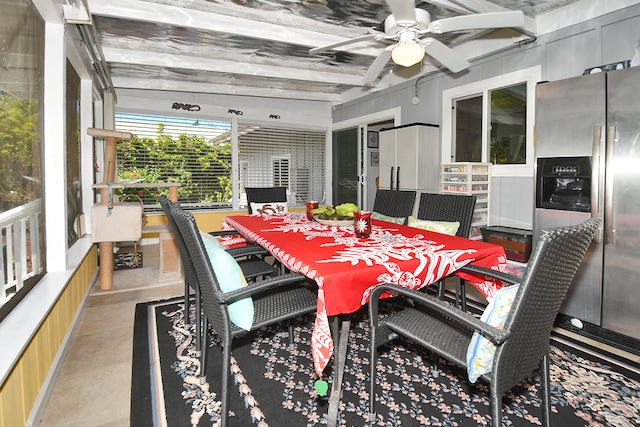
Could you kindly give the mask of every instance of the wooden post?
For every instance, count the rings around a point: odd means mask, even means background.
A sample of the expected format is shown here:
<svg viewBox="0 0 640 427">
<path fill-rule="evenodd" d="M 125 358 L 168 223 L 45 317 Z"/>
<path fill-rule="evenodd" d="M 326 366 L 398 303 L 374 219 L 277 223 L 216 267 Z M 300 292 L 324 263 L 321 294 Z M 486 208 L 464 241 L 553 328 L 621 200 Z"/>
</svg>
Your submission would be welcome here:
<svg viewBox="0 0 640 427">
<path fill-rule="evenodd" d="M 86 133 L 96 138 L 104 138 L 105 142 L 104 159 L 104 166 L 105 170 L 104 179 L 104 183 L 115 183 L 116 149 L 117 140 L 128 140 L 132 139 L 132 134 L 128 132 L 121 132 L 104 129 L 88 128 Z M 111 290 L 113 281 L 113 242 L 99 242 L 99 249 L 100 279 L 100 286 L 101 290 Z M 101 203 L 108 206 L 109 200 L 109 189 L 105 188 L 100 190 L 101 198 Z"/>
<path fill-rule="evenodd" d="M 168 195 L 168 199 L 173 202 L 177 202 L 178 200 L 178 186 L 170 186 L 169 189 Z"/>
</svg>

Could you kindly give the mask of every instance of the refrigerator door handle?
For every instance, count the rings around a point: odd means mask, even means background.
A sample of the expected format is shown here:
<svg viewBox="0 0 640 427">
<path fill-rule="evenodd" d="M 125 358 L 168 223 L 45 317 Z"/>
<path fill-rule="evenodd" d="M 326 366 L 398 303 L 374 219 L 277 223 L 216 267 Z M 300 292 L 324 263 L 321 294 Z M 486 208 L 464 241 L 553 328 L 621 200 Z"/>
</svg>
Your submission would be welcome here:
<svg viewBox="0 0 640 427">
<path fill-rule="evenodd" d="M 610 246 L 615 246 L 615 231 L 613 228 L 613 188 L 614 184 L 613 180 L 614 172 L 612 168 L 613 166 L 614 154 L 614 147 L 617 130 L 615 126 L 608 127 L 606 143 L 606 159 L 605 182 L 604 217 L 604 231 L 605 245 Z"/>
<path fill-rule="evenodd" d="M 397 166 L 396 175 L 396 190 L 399 190 L 400 174 L 400 166 Z"/>
<path fill-rule="evenodd" d="M 598 217 L 598 210 L 600 205 L 599 200 L 600 158 L 600 150 L 603 126 L 595 126 L 593 132 L 592 162 L 591 191 L 591 201 L 590 205 L 591 211 L 591 217 Z M 594 237 L 595 243 L 600 243 L 602 234 L 602 229 L 600 228 Z"/>
</svg>

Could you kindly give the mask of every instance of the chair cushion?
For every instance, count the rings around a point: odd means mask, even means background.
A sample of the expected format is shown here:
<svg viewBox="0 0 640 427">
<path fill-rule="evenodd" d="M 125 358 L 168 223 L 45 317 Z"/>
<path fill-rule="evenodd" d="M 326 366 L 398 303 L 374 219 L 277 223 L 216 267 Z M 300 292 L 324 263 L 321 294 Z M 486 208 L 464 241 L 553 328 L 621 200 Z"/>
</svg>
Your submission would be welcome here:
<svg viewBox="0 0 640 427">
<path fill-rule="evenodd" d="M 288 206 L 286 202 L 269 202 L 263 203 L 251 202 L 251 210 L 253 214 L 270 215 L 282 215 L 288 212 Z"/>
<path fill-rule="evenodd" d="M 404 224 L 406 219 L 407 218 L 401 217 L 393 217 L 379 213 L 374 211 L 373 213 L 372 211 L 372 219 L 381 220 L 381 221 L 385 221 L 397 224 Z"/>
<path fill-rule="evenodd" d="M 202 239 L 212 267 L 221 290 L 224 292 L 232 291 L 247 286 L 246 280 L 238 263 L 224 248 L 217 238 L 205 232 L 201 232 Z M 250 297 L 246 297 L 227 305 L 231 322 L 243 329 L 250 330 L 253 324 L 254 314 L 254 308 L 253 301 Z"/>
<path fill-rule="evenodd" d="M 475 383 L 481 375 L 491 372 L 496 346 L 488 339 L 478 332 L 474 332 L 466 354 L 467 364 L 468 376 L 471 383 Z M 510 286 L 504 287 L 497 291 L 494 297 L 487 306 L 480 319 L 486 323 L 499 329 L 503 329 L 507 318 L 516 295 L 519 288 L 519 284 L 515 284 Z"/>
<path fill-rule="evenodd" d="M 412 216 L 409 216 L 408 221 L 409 226 L 436 232 L 444 234 L 452 235 L 456 235 L 456 234 L 461 223 L 458 222 L 433 221 L 427 220 L 421 220 L 416 218 Z"/>
</svg>

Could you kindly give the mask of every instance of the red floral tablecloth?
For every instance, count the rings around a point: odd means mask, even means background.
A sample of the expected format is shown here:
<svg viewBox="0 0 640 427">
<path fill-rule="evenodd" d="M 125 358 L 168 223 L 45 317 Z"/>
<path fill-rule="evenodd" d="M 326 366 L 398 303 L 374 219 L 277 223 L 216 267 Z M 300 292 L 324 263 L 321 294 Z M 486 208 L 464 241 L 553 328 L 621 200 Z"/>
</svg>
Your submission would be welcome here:
<svg viewBox="0 0 640 427">
<path fill-rule="evenodd" d="M 367 303 L 372 289 L 379 283 L 393 283 L 416 290 L 454 272 L 468 263 L 507 272 L 506 257 L 502 246 L 427 231 L 416 228 L 374 220 L 372 233 L 369 238 L 359 239 L 354 236 L 353 225 L 337 226 L 326 226 L 306 219 L 305 213 L 291 213 L 283 216 L 261 216 L 257 215 L 231 216 L 225 218 L 223 227 L 236 229 L 249 241 L 259 244 L 290 269 L 315 280 L 318 286 L 318 306 L 312 341 L 314 366 L 318 376 L 322 373 L 333 353 L 333 345 L 328 316 L 352 313 Z M 482 277 L 458 272 L 459 276 L 473 284 L 489 299 L 501 285 Z"/>
</svg>

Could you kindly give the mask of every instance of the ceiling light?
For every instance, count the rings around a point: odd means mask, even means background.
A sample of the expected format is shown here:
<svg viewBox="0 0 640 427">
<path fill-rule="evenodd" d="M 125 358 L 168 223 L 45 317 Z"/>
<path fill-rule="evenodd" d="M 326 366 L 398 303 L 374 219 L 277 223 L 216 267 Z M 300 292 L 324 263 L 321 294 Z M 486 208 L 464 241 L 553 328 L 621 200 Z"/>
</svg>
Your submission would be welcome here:
<svg viewBox="0 0 640 427">
<path fill-rule="evenodd" d="M 421 62 L 425 54 L 424 48 L 414 40 L 407 40 L 405 41 L 401 41 L 393 48 L 391 56 L 393 61 L 397 64 L 405 67 L 409 67 L 418 63 Z"/>
</svg>

